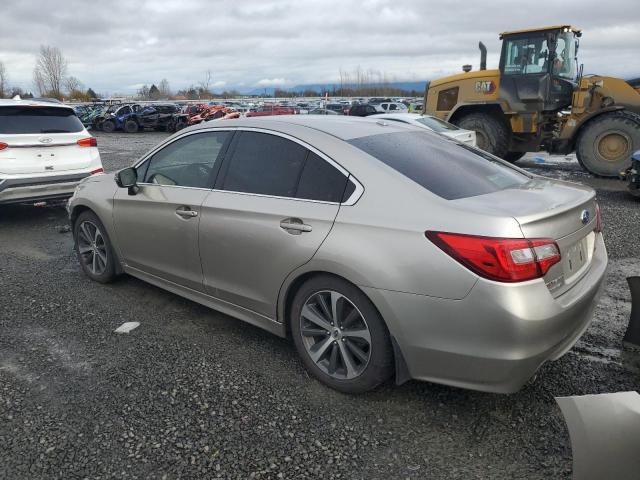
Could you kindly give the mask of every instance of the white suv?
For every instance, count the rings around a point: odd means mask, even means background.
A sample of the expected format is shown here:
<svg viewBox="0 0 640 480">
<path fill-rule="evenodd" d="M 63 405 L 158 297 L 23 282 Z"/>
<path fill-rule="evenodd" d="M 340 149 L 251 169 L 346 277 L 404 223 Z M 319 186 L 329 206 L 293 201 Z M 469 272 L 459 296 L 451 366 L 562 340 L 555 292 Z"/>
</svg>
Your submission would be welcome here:
<svg viewBox="0 0 640 480">
<path fill-rule="evenodd" d="M 13 203 L 35 203 L 60 199 L 70 197 L 79 181 L 90 175 L 104 172 L 97 146 L 96 138 L 90 135 L 76 115 L 73 109 L 54 100 L 23 100 L 16 98 L 9 100 L 0 99 L 0 204 Z"/>
</svg>

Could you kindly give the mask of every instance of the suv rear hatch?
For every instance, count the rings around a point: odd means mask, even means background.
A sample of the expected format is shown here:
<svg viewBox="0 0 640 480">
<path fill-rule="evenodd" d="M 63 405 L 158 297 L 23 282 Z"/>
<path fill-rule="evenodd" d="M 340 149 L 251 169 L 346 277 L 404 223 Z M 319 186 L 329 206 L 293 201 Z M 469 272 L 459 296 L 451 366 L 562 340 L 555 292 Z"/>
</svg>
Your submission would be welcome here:
<svg viewBox="0 0 640 480">
<path fill-rule="evenodd" d="M 561 262 L 551 267 L 544 279 L 553 296 L 558 297 L 577 283 L 589 270 L 595 247 L 596 209 L 595 192 L 590 187 L 539 178 L 535 178 L 519 188 L 502 190 L 488 194 L 456 200 L 456 204 L 464 206 L 465 210 L 494 215 L 499 214 L 513 217 L 519 224 L 524 237 L 529 239 L 540 238 L 547 238 L 555 240 L 561 252 Z"/>
<path fill-rule="evenodd" d="M 14 106 L 0 106 L 0 141 L 8 146 L 0 150 L 0 174 L 12 175 L 46 173 L 85 169 L 90 166 L 92 158 L 88 148 L 79 146 L 76 141 L 89 136 L 81 122 L 71 108 L 59 106 L 18 105 Z"/>
</svg>

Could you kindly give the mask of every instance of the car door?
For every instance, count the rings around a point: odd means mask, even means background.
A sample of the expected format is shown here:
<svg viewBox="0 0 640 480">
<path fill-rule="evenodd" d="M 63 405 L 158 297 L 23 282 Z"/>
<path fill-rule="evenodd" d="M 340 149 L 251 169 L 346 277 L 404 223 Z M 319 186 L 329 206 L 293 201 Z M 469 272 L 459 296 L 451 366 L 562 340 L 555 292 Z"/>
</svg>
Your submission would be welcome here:
<svg viewBox="0 0 640 480">
<path fill-rule="evenodd" d="M 198 230 L 202 202 L 210 191 L 220 166 L 220 162 L 232 133 L 227 131 L 188 133 L 163 147 L 136 167 L 138 175 L 138 192 L 131 196 L 126 189 L 118 189 L 114 199 L 114 219 L 117 241 L 123 261 L 132 268 L 196 290 L 203 290 L 202 271 L 198 250 Z"/>
<path fill-rule="evenodd" d="M 276 304 L 280 288 L 289 273 L 310 260 L 332 228 L 347 181 L 347 175 L 314 151 L 289 138 L 274 134 L 252 131 L 244 131 L 236 134 L 214 190 L 208 195 L 203 204 L 200 228 L 200 252 L 204 274 L 205 291 L 221 299 L 271 318 L 276 318 Z M 325 191 L 316 187 L 320 177 L 324 177 Z"/>
</svg>

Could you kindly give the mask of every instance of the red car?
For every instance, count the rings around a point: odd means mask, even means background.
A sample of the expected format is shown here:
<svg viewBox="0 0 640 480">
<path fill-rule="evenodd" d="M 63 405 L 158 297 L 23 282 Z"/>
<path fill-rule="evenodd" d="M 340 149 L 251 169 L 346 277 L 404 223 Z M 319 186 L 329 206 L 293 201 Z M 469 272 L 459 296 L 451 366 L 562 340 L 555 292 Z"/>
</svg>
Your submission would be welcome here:
<svg viewBox="0 0 640 480">
<path fill-rule="evenodd" d="M 275 115 L 291 115 L 296 113 L 293 108 L 270 105 L 264 106 L 260 107 L 255 111 L 251 111 L 247 112 L 246 117 L 270 116 Z"/>
</svg>

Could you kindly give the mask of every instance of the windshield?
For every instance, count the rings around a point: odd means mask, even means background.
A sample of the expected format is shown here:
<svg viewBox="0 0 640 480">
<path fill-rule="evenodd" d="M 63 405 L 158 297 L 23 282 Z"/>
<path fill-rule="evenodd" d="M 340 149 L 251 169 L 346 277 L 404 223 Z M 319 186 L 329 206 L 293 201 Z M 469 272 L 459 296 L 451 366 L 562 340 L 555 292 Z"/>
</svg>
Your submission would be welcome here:
<svg viewBox="0 0 640 480">
<path fill-rule="evenodd" d="M 436 117 L 427 116 L 423 116 L 416 119 L 416 121 L 426 126 L 434 131 L 439 133 L 454 130 L 460 129 L 454 125 L 444 121 Z"/>
<path fill-rule="evenodd" d="M 569 79 L 575 78 L 576 72 L 576 41 L 572 32 L 563 32 L 551 31 L 544 34 L 536 33 L 526 37 L 519 37 L 505 40 L 504 55 L 504 75 L 511 75 L 515 74 L 520 75 L 543 73 L 551 72 L 552 74 Z"/>
<path fill-rule="evenodd" d="M 71 108 L 51 107 L 15 106 L 10 106 L 6 107 L 0 107 L 0 134 L 29 134 L 52 133 L 72 133 L 81 132 L 84 128 L 81 122 Z"/>
</svg>

